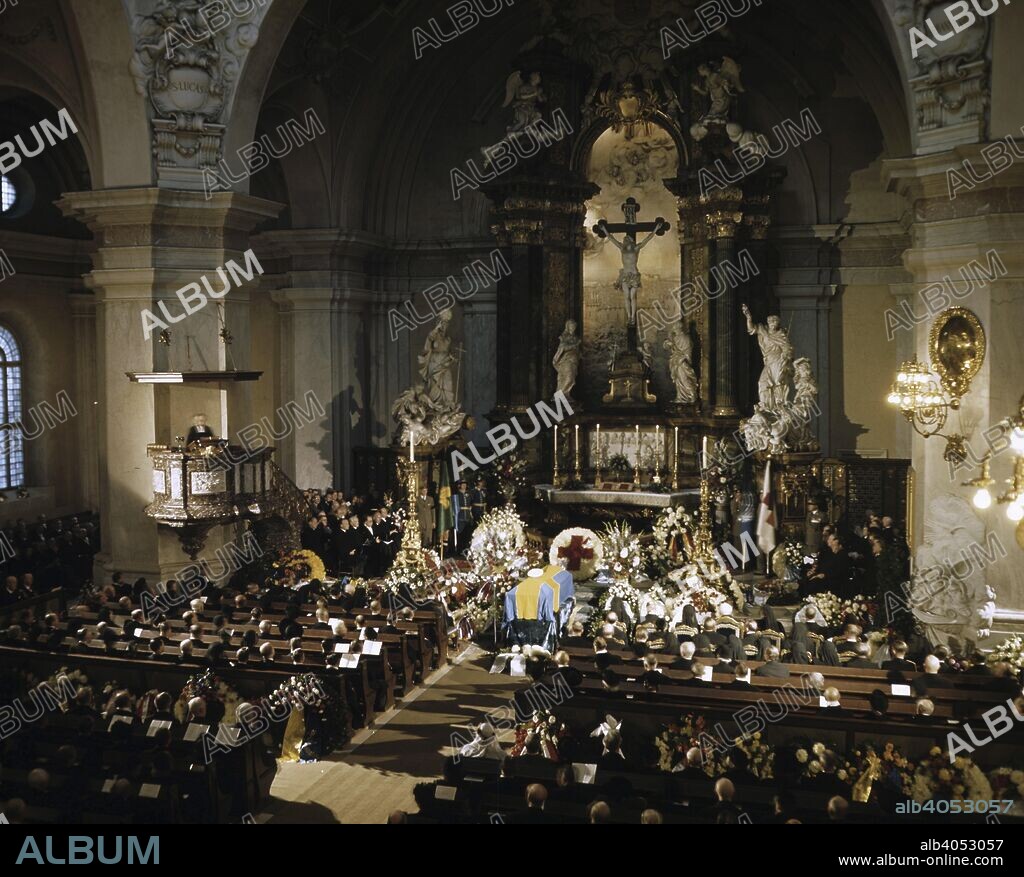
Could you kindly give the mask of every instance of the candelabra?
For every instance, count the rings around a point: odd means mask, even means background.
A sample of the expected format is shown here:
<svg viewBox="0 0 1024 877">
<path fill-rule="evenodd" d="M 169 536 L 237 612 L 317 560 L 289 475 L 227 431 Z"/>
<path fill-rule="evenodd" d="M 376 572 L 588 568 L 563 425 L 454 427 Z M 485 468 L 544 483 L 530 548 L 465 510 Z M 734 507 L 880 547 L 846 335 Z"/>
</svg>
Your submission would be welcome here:
<svg viewBox="0 0 1024 877">
<path fill-rule="evenodd" d="M 416 463 L 412 461 L 407 461 L 408 473 L 406 478 L 408 513 L 402 538 L 400 549 L 394 561 L 394 566 L 404 568 L 415 568 L 425 572 L 427 568 L 422 549 L 422 545 L 417 518 L 416 504 L 418 491 L 418 476 Z"/>
<path fill-rule="evenodd" d="M 706 466 L 701 472 L 700 489 L 700 499 L 698 525 L 694 540 L 693 560 L 699 563 L 708 564 L 716 562 L 711 521 L 711 493 Z"/>
</svg>

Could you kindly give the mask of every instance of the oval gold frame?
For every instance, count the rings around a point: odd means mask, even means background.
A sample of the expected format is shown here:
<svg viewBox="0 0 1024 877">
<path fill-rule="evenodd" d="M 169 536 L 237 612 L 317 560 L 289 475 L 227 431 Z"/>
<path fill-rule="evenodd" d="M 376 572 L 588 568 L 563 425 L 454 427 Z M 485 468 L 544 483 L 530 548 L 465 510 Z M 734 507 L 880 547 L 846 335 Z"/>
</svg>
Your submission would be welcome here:
<svg viewBox="0 0 1024 877">
<path fill-rule="evenodd" d="M 982 324 L 975 314 L 967 308 L 956 307 L 945 310 L 935 319 L 930 330 L 929 347 L 932 369 L 938 374 L 944 390 L 954 400 L 958 400 L 968 392 L 971 383 L 982 367 L 986 353 L 986 336 Z"/>
</svg>

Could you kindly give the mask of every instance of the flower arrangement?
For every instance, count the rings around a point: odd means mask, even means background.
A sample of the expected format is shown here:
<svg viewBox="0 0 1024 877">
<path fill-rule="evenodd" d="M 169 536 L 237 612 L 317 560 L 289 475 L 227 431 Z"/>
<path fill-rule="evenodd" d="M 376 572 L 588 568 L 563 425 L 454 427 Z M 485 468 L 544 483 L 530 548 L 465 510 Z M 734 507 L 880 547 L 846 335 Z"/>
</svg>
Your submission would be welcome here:
<svg viewBox="0 0 1024 877">
<path fill-rule="evenodd" d="M 966 755 L 957 755 L 951 765 L 947 752 L 935 745 L 930 750 L 927 758 L 918 764 L 911 786 L 911 798 L 920 803 L 933 799 L 987 801 L 994 797 L 993 789 L 988 779 L 978 766 Z"/>
<path fill-rule="evenodd" d="M 662 576 L 680 565 L 686 558 L 692 542 L 693 524 L 691 515 L 681 507 L 662 509 L 655 521 L 653 529 L 653 538 L 647 550 L 649 572 L 654 576 Z"/>
<path fill-rule="evenodd" d="M 787 564 L 798 567 L 802 564 L 804 555 L 806 550 L 804 544 L 794 541 L 786 541 L 782 547 Z"/>
<path fill-rule="evenodd" d="M 1006 639 L 996 647 L 987 655 L 987 663 L 992 664 L 1004 662 L 1009 663 L 1019 674 L 1024 668 L 1024 637 L 1020 634 L 1014 634 Z"/>
<path fill-rule="evenodd" d="M 434 550 L 420 549 L 421 564 L 409 563 L 400 563 L 398 558 L 381 581 L 382 589 L 391 593 L 400 593 L 403 586 L 407 587 L 413 599 L 422 602 L 437 598 L 439 589 L 438 582 L 441 571 L 440 557 Z"/>
<path fill-rule="evenodd" d="M 632 624 L 640 620 L 640 606 L 642 593 L 627 580 L 617 580 L 607 589 L 604 607 L 605 611 L 611 610 L 616 598 L 622 601 L 628 612 L 628 616 L 625 620 Z M 594 618 L 595 624 L 595 635 L 604 623 L 602 614 L 596 614 Z"/>
<path fill-rule="evenodd" d="M 609 458 L 607 462 L 607 469 L 610 474 L 623 478 L 628 474 L 632 472 L 633 467 L 626 456 L 620 453 L 616 453 Z"/>
<path fill-rule="evenodd" d="M 1002 767 L 989 772 L 988 777 L 993 789 L 993 797 L 998 800 L 1024 800 L 1024 771 L 1007 767 Z"/>
<path fill-rule="evenodd" d="M 529 487 L 528 474 L 529 462 L 525 455 L 517 448 L 497 459 L 494 469 L 494 473 L 498 483 L 498 488 L 505 500 L 506 505 L 513 507 L 517 497 Z"/>
<path fill-rule="evenodd" d="M 583 528 L 568 528 L 559 533 L 552 542 L 549 552 L 549 563 L 553 565 L 565 562 L 564 551 L 568 551 L 574 539 L 582 540 L 578 543 L 585 552 L 590 551 L 590 557 L 577 557 L 578 568 L 567 570 L 573 574 L 574 581 L 584 581 L 592 579 L 602 564 L 604 559 L 602 540 L 591 530 Z"/>
<path fill-rule="evenodd" d="M 184 722 L 188 714 L 188 702 L 195 697 L 201 697 L 208 705 L 215 702 L 223 705 L 224 715 L 221 721 L 230 725 L 237 721 L 237 708 L 240 702 L 237 692 L 209 670 L 201 675 L 189 677 L 176 702 L 173 709 L 175 717 L 179 722 Z"/>
<path fill-rule="evenodd" d="M 466 556 L 478 574 L 484 575 L 506 567 L 523 554 L 526 546 L 525 524 L 512 506 L 506 506 L 496 509 L 492 509 L 485 514 L 474 531 Z"/>
<path fill-rule="evenodd" d="M 825 769 L 824 756 L 828 749 L 825 743 L 818 741 L 806 746 L 802 746 L 795 751 L 794 756 L 800 767 L 800 776 L 805 779 L 813 779 L 822 773 Z M 839 767 L 836 772 L 837 777 L 844 781 L 851 781 L 849 767 Z"/>
<path fill-rule="evenodd" d="M 862 626 L 870 625 L 872 607 L 867 598 L 862 595 L 857 595 L 850 599 L 844 599 L 831 592 L 825 591 L 806 598 L 805 602 L 815 604 L 824 618 L 828 626 L 840 626 L 847 618 L 852 617 Z"/>
<path fill-rule="evenodd" d="M 763 740 L 761 732 L 757 731 L 749 737 L 738 737 L 734 739 L 734 747 L 744 753 L 746 770 L 755 778 L 759 780 L 773 779 L 774 773 L 775 749 Z M 738 766 L 737 760 L 728 752 L 722 753 L 712 748 L 704 771 L 713 777 L 721 775 Z"/>
<path fill-rule="evenodd" d="M 304 581 L 316 579 L 322 582 L 326 576 L 326 570 L 322 560 L 313 550 L 302 549 L 289 552 L 273 564 L 274 568 L 282 570 L 288 568 L 295 570 L 298 579 Z"/>
<path fill-rule="evenodd" d="M 669 573 L 667 579 L 675 586 L 677 593 L 675 597 L 677 605 L 692 604 L 698 613 L 713 612 L 720 603 L 728 601 L 741 610 L 745 602 L 741 589 L 728 573 L 707 575 L 705 569 L 694 563 Z"/>
<path fill-rule="evenodd" d="M 911 796 L 915 766 L 913 762 L 904 756 L 893 743 L 889 742 L 879 748 L 870 743 L 864 743 L 864 755 L 859 749 L 853 752 L 854 759 L 848 766 L 852 781 L 862 774 L 868 765 L 867 751 L 877 753 L 880 760 L 881 774 L 878 781 L 896 793 L 907 797 Z"/>
<path fill-rule="evenodd" d="M 604 567 L 616 582 L 633 582 L 643 571 L 643 553 L 639 539 L 626 522 L 607 523 L 601 537 L 604 560 Z"/>
<path fill-rule="evenodd" d="M 686 714 L 677 722 L 669 724 L 654 740 L 659 755 L 658 766 L 662 771 L 673 771 L 682 769 L 686 752 L 691 748 L 698 745 L 705 730 L 705 719 L 700 715 Z"/>
<path fill-rule="evenodd" d="M 541 752 L 544 757 L 552 761 L 559 761 L 559 747 L 561 740 L 569 735 L 569 731 L 566 725 L 558 720 L 556 716 L 548 710 L 535 712 L 529 720 L 519 725 L 516 729 L 514 742 L 509 752 L 509 757 L 517 757 L 525 754 L 526 746 L 530 738 L 540 736 Z"/>
</svg>

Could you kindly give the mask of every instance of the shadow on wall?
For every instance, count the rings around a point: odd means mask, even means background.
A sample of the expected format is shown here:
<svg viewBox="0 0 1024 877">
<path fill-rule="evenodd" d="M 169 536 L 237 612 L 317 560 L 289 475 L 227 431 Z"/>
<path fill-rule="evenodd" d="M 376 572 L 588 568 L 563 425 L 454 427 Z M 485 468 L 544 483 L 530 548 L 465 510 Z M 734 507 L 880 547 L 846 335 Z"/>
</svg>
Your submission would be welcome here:
<svg viewBox="0 0 1024 877">
<path fill-rule="evenodd" d="M 847 414 L 844 377 L 846 362 L 843 325 L 844 315 L 843 304 L 848 292 L 846 286 L 837 286 L 835 298 L 832 305 L 829 329 L 830 334 L 828 371 L 829 401 L 829 410 L 823 413 L 830 419 L 830 448 L 823 449 L 832 455 L 839 449 L 856 449 L 858 437 L 870 431 L 865 425 L 851 420 Z M 856 358 L 865 352 L 859 350 L 850 364 L 851 368 L 856 369 Z"/>
</svg>

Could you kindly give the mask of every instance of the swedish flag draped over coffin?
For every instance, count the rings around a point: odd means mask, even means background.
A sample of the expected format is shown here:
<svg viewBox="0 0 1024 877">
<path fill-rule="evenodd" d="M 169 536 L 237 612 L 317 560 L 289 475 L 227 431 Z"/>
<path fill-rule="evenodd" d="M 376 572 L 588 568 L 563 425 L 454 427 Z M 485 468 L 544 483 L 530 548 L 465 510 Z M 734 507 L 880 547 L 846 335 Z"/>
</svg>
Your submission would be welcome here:
<svg viewBox="0 0 1024 877">
<path fill-rule="evenodd" d="M 521 645 L 532 644 L 550 648 L 553 643 L 555 627 L 555 612 L 574 595 L 573 575 L 556 565 L 550 565 L 542 569 L 534 569 L 517 585 L 508 591 L 505 598 L 504 615 L 504 627 L 510 640 Z"/>
</svg>

